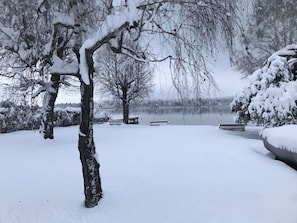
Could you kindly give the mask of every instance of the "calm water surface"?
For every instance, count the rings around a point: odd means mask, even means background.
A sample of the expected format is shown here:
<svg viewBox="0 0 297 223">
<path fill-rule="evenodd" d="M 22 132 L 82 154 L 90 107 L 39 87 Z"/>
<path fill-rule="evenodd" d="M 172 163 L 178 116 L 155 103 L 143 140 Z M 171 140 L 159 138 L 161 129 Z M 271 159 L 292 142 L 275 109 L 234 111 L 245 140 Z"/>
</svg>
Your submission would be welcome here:
<svg viewBox="0 0 297 223">
<path fill-rule="evenodd" d="M 130 111 L 130 117 L 139 117 L 139 124 L 148 125 L 152 121 L 157 121 L 164 120 L 168 121 L 172 125 L 212 125 L 216 126 L 222 123 L 234 123 L 233 119 L 235 114 L 229 112 L 229 108 L 221 108 L 209 109 L 211 108 L 197 110 L 197 109 L 172 108 L 171 108 L 132 108 Z M 107 111 L 113 119 L 122 118 L 122 114 L 120 109 L 115 109 Z"/>
</svg>

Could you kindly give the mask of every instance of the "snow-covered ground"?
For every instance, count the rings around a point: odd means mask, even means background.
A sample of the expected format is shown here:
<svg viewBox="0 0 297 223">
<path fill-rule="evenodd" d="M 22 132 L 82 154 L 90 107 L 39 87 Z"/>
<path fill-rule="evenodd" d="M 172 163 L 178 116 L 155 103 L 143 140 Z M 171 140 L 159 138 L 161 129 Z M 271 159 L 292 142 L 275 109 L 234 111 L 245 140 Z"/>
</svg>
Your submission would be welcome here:
<svg viewBox="0 0 297 223">
<path fill-rule="evenodd" d="M 111 126 L 103 124 L 95 126 L 95 139 L 100 161 L 104 196 L 97 207 L 90 209 L 83 208 L 83 188 L 81 168 L 77 146 L 78 127 L 56 128 L 56 139 L 52 141 L 44 141 L 35 131 L 24 131 L 0 135 L 0 223 L 132 223 L 278 223 L 297 223 L 297 172 L 281 162 L 273 160 L 263 145 L 262 141 L 255 138 L 255 128 L 247 128 L 247 131 L 242 133 L 225 131 L 213 126 L 162 126 L 158 127 L 142 126 Z"/>
</svg>

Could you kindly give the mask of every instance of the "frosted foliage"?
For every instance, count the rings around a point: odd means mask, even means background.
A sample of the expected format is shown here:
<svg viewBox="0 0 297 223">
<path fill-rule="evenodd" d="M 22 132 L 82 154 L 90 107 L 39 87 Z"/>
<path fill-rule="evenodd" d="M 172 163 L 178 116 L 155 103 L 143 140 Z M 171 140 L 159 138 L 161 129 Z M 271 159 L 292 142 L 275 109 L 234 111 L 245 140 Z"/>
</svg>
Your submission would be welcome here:
<svg viewBox="0 0 297 223">
<path fill-rule="evenodd" d="M 40 126 L 43 111 L 41 107 L 36 106 L 32 106 L 21 104 L 23 105 L 18 105 L 13 102 L 9 101 L 2 101 L 0 104 L 0 133 L 4 133 L 16 131 L 21 130 L 27 130 L 38 129 Z M 76 107 L 68 107 L 64 108 L 55 108 L 54 113 L 54 126 L 59 127 L 65 126 L 78 125 L 80 121 L 80 108 Z"/>
<path fill-rule="evenodd" d="M 65 61 L 60 59 L 58 56 L 54 55 L 53 58 L 53 63 L 51 67 L 50 66 L 50 70 L 52 73 L 67 74 L 77 73 L 78 71 L 78 63 L 75 61 L 69 63 Z"/>
<path fill-rule="evenodd" d="M 293 71 L 294 71 L 293 67 L 297 50 L 297 45 L 290 45 L 275 53 L 270 57 L 268 59 L 264 67 L 255 71 L 248 79 L 248 85 L 234 99 L 231 104 L 232 111 L 237 112 L 236 119 L 237 122 L 242 122 L 246 123 L 250 121 L 269 126 L 277 126 L 290 123 L 296 123 L 297 121 L 296 103 L 297 97 L 297 84 Z"/>
<path fill-rule="evenodd" d="M 80 50 L 80 63 L 79 65 L 81 77 L 83 82 L 87 85 L 91 84 L 90 83 L 88 71 L 88 66 L 86 56 L 86 49 L 89 49 L 95 47 L 95 45 L 102 41 L 106 36 L 122 26 L 127 22 L 132 25 L 132 24 L 140 19 L 139 14 L 136 8 L 140 1 L 127 1 L 127 8 L 125 8 L 117 13 L 111 14 L 113 15 L 108 15 L 105 20 L 101 27 L 94 36 L 86 40 Z"/>
</svg>

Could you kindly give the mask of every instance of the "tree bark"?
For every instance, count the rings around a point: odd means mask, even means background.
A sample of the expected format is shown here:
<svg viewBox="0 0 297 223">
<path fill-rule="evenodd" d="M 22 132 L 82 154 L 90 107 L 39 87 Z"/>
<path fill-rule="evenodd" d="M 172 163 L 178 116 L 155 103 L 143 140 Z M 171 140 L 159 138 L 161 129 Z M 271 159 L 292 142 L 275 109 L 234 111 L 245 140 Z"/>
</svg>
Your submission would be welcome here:
<svg viewBox="0 0 297 223">
<path fill-rule="evenodd" d="M 129 102 L 127 100 L 123 100 L 122 102 L 123 108 L 123 123 L 128 124 L 129 116 Z"/>
<path fill-rule="evenodd" d="M 129 114 L 129 109 L 128 92 L 128 88 L 126 82 L 121 88 L 122 94 L 122 98 L 123 114 L 123 122 L 124 124 L 128 124 Z"/>
<path fill-rule="evenodd" d="M 53 139 L 54 137 L 54 107 L 55 103 L 58 93 L 59 87 L 60 75 L 52 75 L 51 78 L 50 82 L 45 94 L 44 99 L 44 112 L 42 120 L 42 127 L 43 135 L 44 139 Z"/>
<path fill-rule="evenodd" d="M 102 197 L 102 193 L 101 182 L 99 171 L 100 165 L 96 157 L 96 153 L 94 140 L 93 135 L 93 109 L 94 105 L 93 100 L 93 70 L 94 72 L 92 53 L 86 53 L 88 63 L 90 84 L 86 85 L 82 80 L 81 83 L 81 120 L 79 138 L 79 142 L 78 146 L 80 154 L 80 159 L 82 164 L 82 168 L 84 183 L 85 206 L 89 208 L 96 206 Z"/>
<path fill-rule="evenodd" d="M 47 86 L 45 95 L 44 96 L 44 100 L 43 104 L 44 108 L 44 112 L 42 120 L 42 127 L 43 135 L 44 139 L 53 139 L 54 137 L 54 107 L 56 99 L 58 94 L 59 88 L 59 84 L 61 76 L 59 75 L 51 75 L 51 79 L 48 86 Z M 62 59 L 63 55 L 64 48 L 58 48 L 57 51 L 57 56 Z M 56 35 L 54 38 L 57 39 Z"/>
</svg>

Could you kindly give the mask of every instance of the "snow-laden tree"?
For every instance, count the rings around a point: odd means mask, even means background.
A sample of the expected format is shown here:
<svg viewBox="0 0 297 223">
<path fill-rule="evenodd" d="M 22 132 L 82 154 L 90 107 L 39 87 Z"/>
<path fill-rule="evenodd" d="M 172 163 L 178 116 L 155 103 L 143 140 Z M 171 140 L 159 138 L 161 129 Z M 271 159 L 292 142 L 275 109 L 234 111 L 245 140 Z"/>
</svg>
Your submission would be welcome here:
<svg viewBox="0 0 297 223">
<path fill-rule="evenodd" d="M 97 33 L 82 41 L 82 45 L 79 51 L 79 71 L 81 79 L 81 92 L 82 96 L 81 107 L 81 120 L 79 136 L 79 149 L 83 170 L 86 202 L 85 203 L 86 207 L 92 207 L 97 205 L 102 195 L 102 191 L 100 182 L 99 165 L 96 155 L 93 134 L 93 87 L 94 63 L 93 56 L 96 51 L 104 45 L 108 44 L 113 52 L 124 54 L 141 61 L 145 62 L 162 60 L 166 58 L 170 59 L 173 77 L 173 80 L 181 96 L 185 96 L 185 89 L 189 89 L 190 82 L 194 82 L 196 89 L 196 94 L 200 95 L 200 87 L 206 82 L 210 82 L 215 83 L 207 68 L 203 54 L 207 50 L 213 50 L 219 37 L 227 42 L 227 46 L 231 44 L 233 28 L 233 21 L 235 14 L 236 1 L 231 0 L 221 1 L 212 1 L 207 0 L 203 1 L 189 0 L 184 1 L 166 0 L 126 0 L 121 2 L 117 1 L 113 1 L 107 15 L 98 28 Z M 125 45 L 124 37 L 130 33 L 133 33 L 134 40 L 140 43 L 152 52 L 149 56 L 141 52 L 136 52 L 128 46 Z M 163 54 L 153 46 L 164 49 Z M 151 55 L 155 52 L 155 56 Z"/>
<path fill-rule="evenodd" d="M 13 78 L 18 90 L 23 91 L 25 95 L 34 92 L 36 86 L 40 86 L 45 81 L 38 75 L 43 72 L 39 59 L 42 55 L 42 52 L 50 38 L 47 31 L 48 26 L 44 22 L 41 26 L 39 22 L 45 18 L 37 19 L 37 1 L 22 1 L 22 2 L 11 0 L 13 1 L 2 1 L 3 4 L 0 5 L 1 14 L 0 17 L 0 37 L 1 41 L 0 48 L 1 48 L 0 55 L 1 62 L 0 71 L 1 77 Z M 35 44 L 37 42 L 40 44 Z"/>
<path fill-rule="evenodd" d="M 100 1 L 86 0 L 57 1 L 53 0 L 19 1 L 4 1 L 0 26 L 2 42 L 2 50 L 17 58 L 14 62 L 19 60 L 31 69 L 35 67 L 42 78 L 47 77 L 51 80 L 46 89 L 53 94 L 48 94 L 48 98 L 55 100 L 56 91 L 53 83 L 57 83 L 58 78 L 52 75 L 78 75 L 81 82 L 81 119 L 78 144 L 83 171 L 85 200 L 86 207 L 96 206 L 102 196 L 102 191 L 99 170 L 99 165 L 95 150 L 93 134 L 93 97 L 94 53 L 100 48 L 106 44 L 114 53 L 123 54 L 143 62 L 169 60 L 174 85 L 182 98 L 186 98 L 189 89 L 193 89 L 194 94 L 198 99 L 205 83 L 215 83 L 207 67 L 204 55 L 205 52 L 210 53 L 214 51 L 218 42 L 230 46 L 232 42 L 236 4 L 237 0 L 203 0 L 199 1 L 193 0 L 104 0 Z M 129 36 L 140 45 L 146 52 L 139 52 L 126 45 L 125 38 Z M 20 74 L 27 80 L 28 76 L 20 70 Z M 39 32 L 44 39 L 44 43 L 39 41 Z M 51 75 L 46 76 L 42 74 L 48 74 L 48 69 Z M 14 65 L 13 70 L 18 67 Z M 25 18 L 22 22 L 21 18 Z"/>
<path fill-rule="evenodd" d="M 44 114 L 42 120 L 43 126 L 44 138 L 53 138 L 53 108 L 60 84 L 69 86 L 72 81 L 64 76 L 60 77 L 65 71 L 65 66 L 57 72 L 56 67 L 51 67 L 57 58 L 70 61 L 69 53 L 71 53 L 69 43 L 73 31 L 73 27 L 68 21 L 67 13 L 69 10 L 68 1 L 27 1 L 5 1 L 1 4 L 0 29 L 1 48 L 0 55 L 0 63 L 1 61 L 0 75 L 9 79 L 8 83 L 11 83 L 13 92 L 18 92 L 29 100 L 37 97 L 44 92 Z M 77 72 L 77 63 L 75 68 Z M 57 73 L 52 75 L 53 71 Z"/>
<path fill-rule="evenodd" d="M 240 123 L 254 122 L 266 126 L 279 126 L 292 123 L 297 123 L 297 83 L 296 79 L 297 63 L 297 45 L 289 45 L 273 54 L 270 56 L 263 67 L 255 71 L 252 75 L 247 78 L 249 83 L 234 99 L 231 104 L 232 112 L 237 112 L 236 121 Z"/>
<path fill-rule="evenodd" d="M 235 54 L 232 61 L 236 64 L 237 68 L 247 74 L 250 74 L 257 69 L 261 68 L 266 60 L 271 54 L 288 45 L 296 42 L 297 38 L 297 32 L 294 28 L 297 24 L 297 19 L 296 12 L 297 8 L 296 1 L 292 0 L 257 0 L 249 2 L 251 10 L 242 20 L 246 20 L 243 23 L 242 32 L 239 50 Z"/>
<path fill-rule="evenodd" d="M 100 92 L 102 92 L 112 96 L 116 99 L 120 101 L 122 105 L 123 117 L 123 122 L 128 124 L 130 103 L 138 99 L 142 99 L 148 95 L 151 89 L 152 85 L 153 72 L 150 67 L 148 62 L 139 61 L 125 55 L 121 54 L 116 54 L 112 52 L 109 48 L 104 48 L 104 52 L 99 52 L 98 62 L 96 66 L 98 69 L 98 74 L 95 78 L 95 81 L 99 84 Z M 133 46 L 130 48 L 137 48 L 137 46 Z"/>
</svg>

